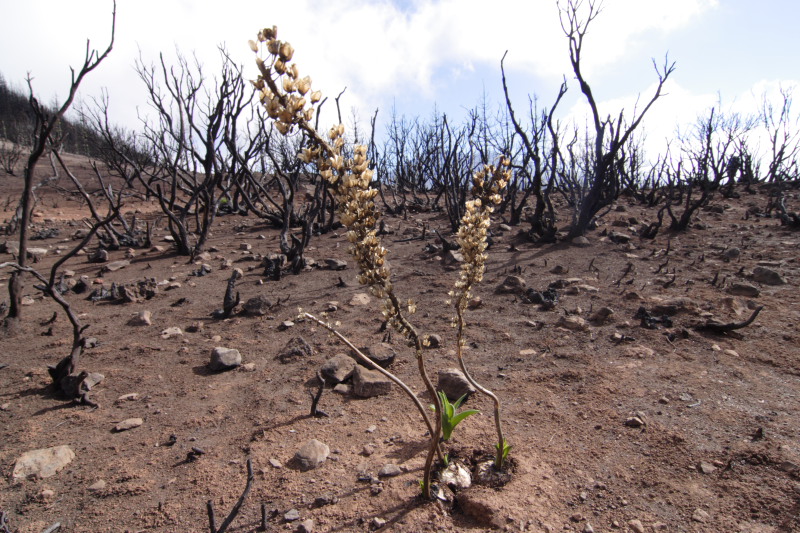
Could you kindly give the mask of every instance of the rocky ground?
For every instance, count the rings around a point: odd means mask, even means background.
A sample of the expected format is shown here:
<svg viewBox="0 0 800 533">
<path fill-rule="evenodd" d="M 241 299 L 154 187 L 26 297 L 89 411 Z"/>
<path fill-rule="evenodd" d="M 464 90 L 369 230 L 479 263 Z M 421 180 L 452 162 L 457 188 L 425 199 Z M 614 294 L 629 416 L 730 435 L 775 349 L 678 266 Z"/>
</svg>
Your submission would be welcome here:
<svg viewBox="0 0 800 533">
<path fill-rule="evenodd" d="M 317 265 L 276 281 L 264 276 L 263 258 L 278 251 L 277 232 L 253 218 L 225 216 L 216 225 L 206 253 L 193 263 L 173 253 L 162 223 L 153 248 L 111 251 L 108 258 L 93 258 L 94 248 L 67 263 L 68 298 L 97 342 L 85 354 L 80 369 L 103 375 L 89 394 L 99 409 L 67 403 L 50 390 L 46 366 L 69 354 L 71 330 L 64 314 L 27 282 L 24 325 L 18 335 L 0 339 L 0 508 L 7 520 L 6 531 L 40 533 L 58 521 L 61 532 L 208 532 L 206 502 L 212 500 L 219 524 L 243 492 L 251 459 L 253 487 L 230 531 L 258 531 L 265 510 L 268 531 L 353 531 L 710 532 L 772 533 L 800 531 L 800 375 L 799 330 L 800 235 L 753 213 L 767 205 L 766 194 L 715 200 L 689 231 L 640 241 L 635 230 L 655 215 L 630 199 L 621 200 L 584 242 L 533 246 L 496 220 L 487 274 L 468 313 L 467 362 L 476 378 L 500 396 L 513 464 L 511 481 L 499 488 L 477 484 L 456 490 L 454 501 L 423 501 L 418 494 L 427 441 L 421 415 L 400 389 L 361 369 L 351 373 L 347 347 L 313 322 L 296 320 L 298 308 L 328 316 L 356 346 L 367 348 L 429 403 L 417 374 L 413 353 L 397 334 L 383 332 L 378 302 L 360 286 L 342 234 L 316 236 L 307 252 Z M 458 275 L 458 261 L 442 252 L 431 230 L 447 231 L 447 218 L 436 212 L 386 218 L 391 265 L 398 295 L 418 301 L 414 322 L 422 332 L 439 335 L 439 344 L 424 353 L 432 375 L 455 366 L 452 310 L 444 301 Z M 491 455 L 494 441 L 492 403 L 474 394 L 465 405 L 482 413 L 465 420 L 445 445 L 453 462 L 469 469 Z M 78 207 L 54 194 L 40 202 L 35 229 L 58 232 L 31 245 L 42 249 L 37 267 L 45 268 L 76 241 Z M 243 273 L 235 285 L 242 302 L 228 318 L 211 315 L 222 306 L 226 285 L 236 268 Z M 324 367 L 328 383 L 317 406 L 328 416 L 309 416 L 318 372 Z M 49 448 L 46 472 L 25 464 L 26 453 Z M 753 324 L 725 333 L 718 325 L 745 321 L 763 306 Z"/>
</svg>

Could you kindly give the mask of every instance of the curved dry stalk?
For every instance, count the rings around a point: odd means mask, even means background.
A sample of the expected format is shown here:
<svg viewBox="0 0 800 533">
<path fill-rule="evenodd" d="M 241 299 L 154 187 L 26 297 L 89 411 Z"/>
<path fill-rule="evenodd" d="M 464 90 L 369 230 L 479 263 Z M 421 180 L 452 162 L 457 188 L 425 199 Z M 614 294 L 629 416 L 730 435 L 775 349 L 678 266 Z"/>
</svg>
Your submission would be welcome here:
<svg viewBox="0 0 800 533">
<path fill-rule="evenodd" d="M 387 370 L 380 366 L 369 358 L 341 333 L 328 323 L 307 312 L 302 312 L 300 316 L 312 320 L 327 330 L 335 336 L 344 344 L 350 348 L 355 355 L 354 358 L 368 365 L 389 379 L 404 391 L 409 398 L 414 402 L 431 434 L 435 433 L 434 427 L 431 423 L 430 419 L 424 406 L 410 388 L 403 381 Z M 440 460 L 444 460 L 443 453 L 437 444 L 436 451 Z"/>
</svg>

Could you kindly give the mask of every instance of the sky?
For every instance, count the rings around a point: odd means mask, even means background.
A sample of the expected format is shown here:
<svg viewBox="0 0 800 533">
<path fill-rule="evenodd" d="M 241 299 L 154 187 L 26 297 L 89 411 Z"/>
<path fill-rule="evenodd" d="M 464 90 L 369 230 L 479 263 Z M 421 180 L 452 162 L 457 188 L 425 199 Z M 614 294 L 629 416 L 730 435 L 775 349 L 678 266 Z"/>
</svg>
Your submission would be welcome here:
<svg viewBox="0 0 800 533">
<path fill-rule="evenodd" d="M 86 103 L 108 90 L 112 120 L 128 128 L 138 128 L 140 116 L 148 112 L 147 93 L 133 66 L 139 56 L 145 64 L 157 63 L 160 52 L 172 64 L 178 52 L 197 56 L 210 76 L 219 64 L 218 46 L 223 43 L 236 62 L 244 65 L 247 78 L 255 78 L 254 56 L 246 44 L 261 27 L 278 25 L 280 38 L 292 43 L 301 75 L 311 75 L 314 88 L 333 98 L 346 87 L 341 111 L 366 122 L 377 108 L 381 124 L 395 111 L 398 115 L 428 117 L 436 110 L 458 123 L 485 98 L 491 110 L 503 104 L 499 59 L 508 51 L 505 66 L 513 104 L 519 114 L 527 108 L 529 95 L 549 108 L 564 78 L 570 87 L 558 114 L 562 120 L 583 116 L 587 108 L 570 68 L 567 41 L 561 28 L 556 0 L 295 0 L 280 2 L 273 0 L 219 0 L 118 0 L 116 42 L 110 57 L 85 79 L 79 96 Z M 643 122 L 650 143 L 669 137 L 720 101 L 725 109 L 754 111 L 761 96 L 798 83 L 800 1 L 784 0 L 605 0 L 601 14 L 591 23 L 584 42 L 583 70 L 603 114 L 616 116 L 622 107 L 630 115 L 638 98 L 646 102 L 658 82 L 651 60 L 663 65 L 666 54 L 677 66 L 665 89 L 666 93 Z M 25 90 L 25 77 L 30 73 L 35 93 L 46 102 L 67 96 L 71 67 L 81 66 L 89 39 L 93 48 L 105 49 L 110 35 L 111 0 L 0 0 L 0 74 L 13 86 Z"/>
</svg>

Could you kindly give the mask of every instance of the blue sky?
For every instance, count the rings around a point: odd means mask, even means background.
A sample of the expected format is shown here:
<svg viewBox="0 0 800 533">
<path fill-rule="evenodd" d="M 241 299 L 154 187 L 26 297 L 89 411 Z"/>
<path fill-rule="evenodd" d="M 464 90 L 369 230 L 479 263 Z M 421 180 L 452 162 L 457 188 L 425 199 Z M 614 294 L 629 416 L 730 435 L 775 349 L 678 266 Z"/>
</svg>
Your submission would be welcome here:
<svg viewBox="0 0 800 533">
<path fill-rule="evenodd" d="M 311 74 L 316 88 L 333 97 L 345 86 L 344 111 L 353 108 L 365 120 L 379 107 L 381 118 L 387 118 L 393 105 L 400 114 L 428 116 L 435 107 L 459 121 L 467 109 L 479 104 L 484 91 L 491 106 L 502 104 L 499 63 L 504 50 L 509 50 L 506 66 L 514 104 L 521 110 L 527 106 L 527 94 L 536 94 L 542 105 L 549 106 L 564 75 L 571 87 L 562 107 L 562 118 L 580 117 L 585 108 L 569 67 L 566 40 L 560 28 L 555 0 L 502 0 L 378 1 L 358 0 L 318 1 L 232 0 L 224 4 L 209 0 L 187 1 L 119 0 L 117 43 L 108 61 L 87 79 L 82 97 L 97 96 L 104 86 L 110 94 L 112 118 L 132 128 L 137 125 L 137 112 L 146 111 L 146 94 L 132 67 L 140 49 L 145 62 L 157 61 L 159 51 L 173 59 L 176 48 L 198 56 L 211 74 L 218 61 L 216 45 L 225 42 L 232 55 L 254 77 L 253 58 L 245 43 L 264 25 L 278 24 L 281 38 L 292 42 L 302 74 Z M 753 95 L 797 83 L 800 34 L 794 27 L 800 18 L 800 2 L 789 0 L 744 1 L 737 0 L 605 0 L 604 10 L 592 25 L 586 38 L 585 71 L 603 113 L 617 114 L 621 106 L 631 110 L 637 95 L 649 96 L 656 80 L 650 58 L 662 63 L 665 53 L 678 64 L 665 97 L 644 124 L 651 138 L 669 136 L 677 124 L 689 122 L 721 96 L 724 105 L 746 109 L 754 107 Z M 70 65 L 80 65 L 88 37 L 98 48 L 108 41 L 111 2 L 107 0 L 45 1 L 0 0 L 4 16 L 0 22 L 0 71 L 9 82 L 21 88 L 27 71 L 32 73 L 35 91 L 46 101 L 67 93 Z"/>
</svg>

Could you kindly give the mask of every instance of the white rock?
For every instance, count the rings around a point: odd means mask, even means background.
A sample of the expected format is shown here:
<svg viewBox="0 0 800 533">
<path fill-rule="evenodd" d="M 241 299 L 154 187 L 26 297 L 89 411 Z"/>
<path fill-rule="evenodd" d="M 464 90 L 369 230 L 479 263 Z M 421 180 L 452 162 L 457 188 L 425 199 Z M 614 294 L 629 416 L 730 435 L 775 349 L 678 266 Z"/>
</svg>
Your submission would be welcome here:
<svg viewBox="0 0 800 533">
<path fill-rule="evenodd" d="M 45 478 L 53 476 L 71 462 L 75 457 L 74 451 L 68 446 L 63 445 L 49 448 L 33 450 L 25 453 L 17 459 L 12 475 L 13 479 L 23 479 L 33 475 L 41 478 Z"/>
</svg>

